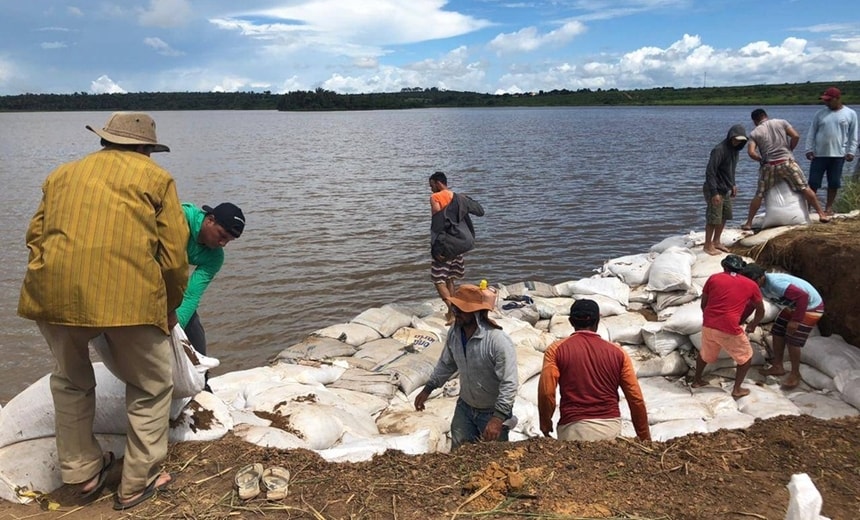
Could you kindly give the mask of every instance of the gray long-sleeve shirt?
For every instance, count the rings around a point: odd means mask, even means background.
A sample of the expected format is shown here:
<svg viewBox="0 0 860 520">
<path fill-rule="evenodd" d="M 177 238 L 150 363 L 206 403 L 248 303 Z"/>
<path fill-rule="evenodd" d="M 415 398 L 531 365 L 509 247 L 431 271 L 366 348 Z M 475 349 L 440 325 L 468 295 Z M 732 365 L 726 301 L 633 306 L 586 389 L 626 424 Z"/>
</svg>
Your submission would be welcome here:
<svg viewBox="0 0 860 520">
<path fill-rule="evenodd" d="M 516 350 L 511 339 L 504 331 L 491 327 L 478 316 L 478 329 L 463 345 L 462 327 L 455 325 L 450 328 L 443 351 L 425 388 L 429 392 L 443 385 L 459 369 L 460 387 L 460 397 L 467 405 L 480 409 L 494 409 L 496 415 L 503 419 L 510 417 L 518 386 L 518 380 Z"/>
</svg>

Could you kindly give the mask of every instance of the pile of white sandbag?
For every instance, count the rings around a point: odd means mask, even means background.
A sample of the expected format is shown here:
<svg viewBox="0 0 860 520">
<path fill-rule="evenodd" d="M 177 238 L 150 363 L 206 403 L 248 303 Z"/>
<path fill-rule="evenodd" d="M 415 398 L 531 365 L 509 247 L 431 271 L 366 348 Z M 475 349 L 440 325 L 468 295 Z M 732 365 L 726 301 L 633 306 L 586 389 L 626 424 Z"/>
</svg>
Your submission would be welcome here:
<svg viewBox="0 0 860 520">
<path fill-rule="evenodd" d="M 726 356 L 707 367 L 710 386 L 693 390 L 684 382 L 694 365 L 702 328 L 701 291 L 708 277 L 721 270 L 720 257 L 702 253 L 702 232 L 667 238 L 645 253 L 608 260 L 595 276 L 553 285 L 536 281 L 498 286 L 497 309 L 490 315 L 511 336 L 517 348 L 519 387 L 513 410 L 519 420 L 509 436 L 515 441 L 540 436 L 537 406 L 537 388 L 544 352 L 551 343 L 572 334 L 568 311 L 574 300 L 585 298 L 597 301 L 601 310 L 600 335 L 620 345 L 632 358 L 646 402 L 654 440 L 662 441 L 691 433 L 748 427 L 757 418 L 804 414 L 828 418 L 860 414 L 860 351 L 837 336 L 810 338 L 802 358 L 803 385 L 788 393 L 774 379 L 765 380 L 753 369 L 748 377 L 764 384 L 748 386 L 750 395 L 735 401 L 730 395 L 735 363 Z M 229 373 L 208 380 L 213 393 L 201 392 L 183 409 L 171 432 L 171 441 L 216 439 L 229 431 L 256 445 L 286 449 L 313 449 L 330 461 L 361 461 L 392 448 L 412 454 L 450 450 L 449 427 L 459 390 L 456 378 L 432 394 L 423 412 L 414 411 L 413 401 L 431 375 L 446 338 L 445 305 L 438 299 L 411 305 L 394 304 L 366 310 L 350 321 L 315 331 L 304 340 L 281 351 L 273 365 Z M 53 434 L 53 408 L 46 376 L 0 410 L 0 497 L 16 501 L 15 489 L 21 485 L 47 492 L 60 485 Z M 109 449 L 122 454 L 125 430 L 124 387 L 98 364 L 96 431 Z M 755 349 L 754 366 L 763 364 L 769 347 L 767 330 L 779 310 L 768 303 L 763 327 L 750 337 Z M 740 231 L 728 229 L 722 234 L 726 244 L 755 239 Z M 624 436 L 635 436 L 622 395 L 621 410 Z M 211 411 L 214 419 L 203 424 L 201 411 Z"/>
</svg>

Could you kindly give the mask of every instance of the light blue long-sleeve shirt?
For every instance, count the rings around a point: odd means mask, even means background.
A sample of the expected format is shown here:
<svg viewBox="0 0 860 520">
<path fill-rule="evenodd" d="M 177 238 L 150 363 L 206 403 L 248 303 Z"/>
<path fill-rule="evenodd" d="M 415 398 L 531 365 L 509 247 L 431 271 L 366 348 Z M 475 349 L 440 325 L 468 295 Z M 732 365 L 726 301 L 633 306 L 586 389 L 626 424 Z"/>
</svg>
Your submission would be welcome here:
<svg viewBox="0 0 860 520">
<path fill-rule="evenodd" d="M 856 155 L 858 142 L 858 120 L 856 112 L 851 108 L 844 106 L 840 109 L 835 111 L 825 107 L 817 112 L 813 119 L 806 137 L 806 152 L 813 152 L 816 157 L 843 157 L 848 154 Z"/>
<path fill-rule="evenodd" d="M 450 328 L 442 354 L 425 388 L 428 392 L 445 384 L 452 375 L 459 370 L 460 388 L 460 398 L 471 407 L 481 409 L 495 409 L 494 414 L 506 420 L 511 414 L 518 386 L 518 379 L 516 350 L 512 340 L 504 331 L 491 327 L 478 316 L 478 328 L 472 337 L 468 339 L 464 348 L 460 326 L 455 325 Z"/>
</svg>

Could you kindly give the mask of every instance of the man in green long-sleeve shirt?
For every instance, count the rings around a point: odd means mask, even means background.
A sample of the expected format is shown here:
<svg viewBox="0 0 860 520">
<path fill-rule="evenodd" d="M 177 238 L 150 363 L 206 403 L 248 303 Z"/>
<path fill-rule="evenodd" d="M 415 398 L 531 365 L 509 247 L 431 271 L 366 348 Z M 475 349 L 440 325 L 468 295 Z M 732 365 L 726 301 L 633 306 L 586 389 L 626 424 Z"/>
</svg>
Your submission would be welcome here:
<svg viewBox="0 0 860 520">
<path fill-rule="evenodd" d="M 232 240 L 241 236 L 245 225 L 245 218 L 240 208 L 228 201 L 213 208 L 205 205 L 200 208 L 190 203 L 183 203 L 182 207 L 189 226 L 190 235 L 187 247 L 188 264 L 195 266 L 192 273 L 180 307 L 176 310 L 179 324 L 184 330 L 195 350 L 206 355 L 206 342 L 205 333 L 197 313 L 197 309 L 203 294 L 224 263 L 224 247 Z"/>
</svg>

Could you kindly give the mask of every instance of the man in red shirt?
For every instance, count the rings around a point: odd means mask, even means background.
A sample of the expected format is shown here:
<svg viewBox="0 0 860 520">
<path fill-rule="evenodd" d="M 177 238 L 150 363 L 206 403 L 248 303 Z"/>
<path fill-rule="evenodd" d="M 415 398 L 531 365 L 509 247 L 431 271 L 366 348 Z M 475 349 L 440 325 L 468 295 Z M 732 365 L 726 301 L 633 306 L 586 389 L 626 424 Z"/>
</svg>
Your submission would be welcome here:
<svg viewBox="0 0 860 520">
<path fill-rule="evenodd" d="M 741 386 L 750 367 L 753 351 L 746 333 L 753 332 L 765 314 L 762 295 L 757 283 L 739 274 L 746 264 L 738 255 L 728 255 L 721 262 L 724 272 L 715 274 L 709 277 L 703 289 L 701 300 L 701 306 L 703 313 L 703 322 L 701 346 L 697 355 L 695 376 L 691 386 L 697 388 L 705 386 L 702 376 L 705 366 L 716 361 L 720 350 L 724 349 L 737 364 L 732 396 L 736 399 L 747 395 L 751 392 Z M 755 309 L 755 315 L 744 331 L 740 324 L 747 314 L 748 305 Z"/>
<path fill-rule="evenodd" d="M 561 395 L 558 439 L 590 441 L 610 440 L 621 435 L 618 387 L 622 389 L 628 403 L 637 437 L 642 441 L 651 439 L 645 404 L 632 363 L 629 357 L 620 347 L 601 338 L 596 332 L 600 317 L 598 304 L 592 300 L 580 299 L 571 306 L 569 321 L 576 331 L 569 338 L 555 342 L 545 351 L 543 365 L 538 387 L 538 405 L 541 431 L 548 437 L 553 430 L 552 419 L 556 406 L 556 387 L 559 386 Z"/>
</svg>

